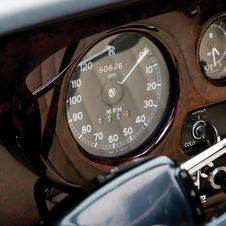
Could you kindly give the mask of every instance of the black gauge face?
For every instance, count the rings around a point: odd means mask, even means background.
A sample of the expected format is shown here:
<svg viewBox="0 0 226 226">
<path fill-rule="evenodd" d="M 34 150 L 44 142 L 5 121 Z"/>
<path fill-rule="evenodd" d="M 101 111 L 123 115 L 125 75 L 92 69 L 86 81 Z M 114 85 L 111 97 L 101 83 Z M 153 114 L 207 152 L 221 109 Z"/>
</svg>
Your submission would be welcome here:
<svg viewBox="0 0 226 226">
<path fill-rule="evenodd" d="M 164 57 L 158 46 L 150 39 L 138 33 L 132 32 L 123 32 L 106 38 L 94 46 L 83 58 L 71 76 L 68 86 L 66 104 L 67 119 L 71 132 L 75 139 L 85 151 L 96 156 L 106 158 L 118 158 L 129 154 L 133 152 L 143 145 L 148 140 L 153 139 L 163 124 L 167 113 L 169 102 L 170 84 L 169 71 Z"/>
<path fill-rule="evenodd" d="M 225 32 L 226 27 L 226 23 L 224 19 L 222 19 L 213 23 L 206 31 L 202 39 L 199 52 L 200 63 L 202 70 L 206 76 L 207 76 L 212 79 L 221 79 L 226 77 L 226 30 Z"/>
</svg>

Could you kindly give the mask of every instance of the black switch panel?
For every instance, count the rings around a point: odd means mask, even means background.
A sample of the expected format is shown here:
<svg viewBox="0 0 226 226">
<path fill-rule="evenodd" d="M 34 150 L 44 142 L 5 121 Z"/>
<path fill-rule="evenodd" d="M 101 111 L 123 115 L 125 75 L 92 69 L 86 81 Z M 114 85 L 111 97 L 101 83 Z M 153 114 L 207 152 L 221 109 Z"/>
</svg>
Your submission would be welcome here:
<svg viewBox="0 0 226 226">
<path fill-rule="evenodd" d="M 200 122 L 208 120 L 210 122 L 214 125 L 218 132 L 221 138 L 222 139 L 226 137 L 226 102 L 222 102 L 220 103 L 203 107 L 190 112 L 185 123 L 181 139 L 181 146 L 185 153 L 185 154 L 190 156 L 198 153 L 204 150 L 209 147 L 208 146 L 206 142 L 202 139 L 197 139 L 196 135 L 194 137 L 193 129 L 196 124 L 200 121 Z"/>
</svg>

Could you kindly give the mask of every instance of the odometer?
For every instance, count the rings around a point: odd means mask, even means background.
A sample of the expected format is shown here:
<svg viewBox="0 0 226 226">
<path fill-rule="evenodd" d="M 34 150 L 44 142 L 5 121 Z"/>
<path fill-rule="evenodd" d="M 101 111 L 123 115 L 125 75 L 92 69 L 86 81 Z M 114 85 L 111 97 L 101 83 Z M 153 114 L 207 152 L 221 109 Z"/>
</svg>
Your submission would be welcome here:
<svg viewBox="0 0 226 226">
<path fill-rule="evenodd" d="M 170 75 L 165 58 L 158 44 L 152 39 L 136 32 L 123 32 L 108 37 L 102 40 L 92 47 L 85 55 L 73 72 L 68 84 L 66 104 L 67 120 L 72 134 L 74 138 L 84 150 L 93 155 L 106 158 L 117 158 L 131 154 L 156 136 L 163 125 L 169 108 L 170 95 Z"/>
</svg>

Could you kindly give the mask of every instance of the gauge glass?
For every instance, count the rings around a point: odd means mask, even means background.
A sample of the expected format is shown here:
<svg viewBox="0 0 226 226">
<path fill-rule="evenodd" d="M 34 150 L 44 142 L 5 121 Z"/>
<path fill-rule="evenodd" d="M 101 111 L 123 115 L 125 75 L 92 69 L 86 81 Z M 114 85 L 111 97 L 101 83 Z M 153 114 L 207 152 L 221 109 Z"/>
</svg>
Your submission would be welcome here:
<svg viewBox="0 0 226 226">
<path fill-rule="evenodd" d="M 199 53 L 200 63 L 201 68 L 205 75 L 211 79 L 221 79 L 226 77 L 226 29 L 226 23 L 224 19 L 220 19 L 213 23 L 206 31 L 201 41 Z"/>
<path fill-rule="evenodd" d="M 157 44 L 151 39 L 139 33 L 133 32 L 124 32 L 113 35 L 102 40 L 89 50 L 75 69 L 72 74 L 69 81 L 67 90 L 66 105 L 67 120 L 73 137 L 84 150 L 93 155 L 104 158 L 119 158 L 131 154 L 156 136 L 165 121 L 168 112 L 170 99 L 170 76 L 165 57 Z"/>
</svg>

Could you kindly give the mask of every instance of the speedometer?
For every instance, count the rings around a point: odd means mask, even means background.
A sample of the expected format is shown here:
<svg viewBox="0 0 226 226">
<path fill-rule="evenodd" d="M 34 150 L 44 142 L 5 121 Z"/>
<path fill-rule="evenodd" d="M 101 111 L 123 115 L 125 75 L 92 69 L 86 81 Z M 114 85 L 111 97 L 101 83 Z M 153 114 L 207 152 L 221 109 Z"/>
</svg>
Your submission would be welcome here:
<svg viewBox="0 0 226 226">
<path fill-rule="evenodd" d="M 87 152 L 93 155 L 104 158 L 119 158 L 133 153 L 156 137 L 164 123 L 169 109 L 170 99 L 170 73 L 164 56 L 157 42 L 153 39 L 138 32 L 122 32 L 106 37 L 93 46 L 84 56 L 72 73 L 68 82 L 66 102 L 66 107 L 67 119 L 71 133 L 80 146 Z"/>
</svg>

